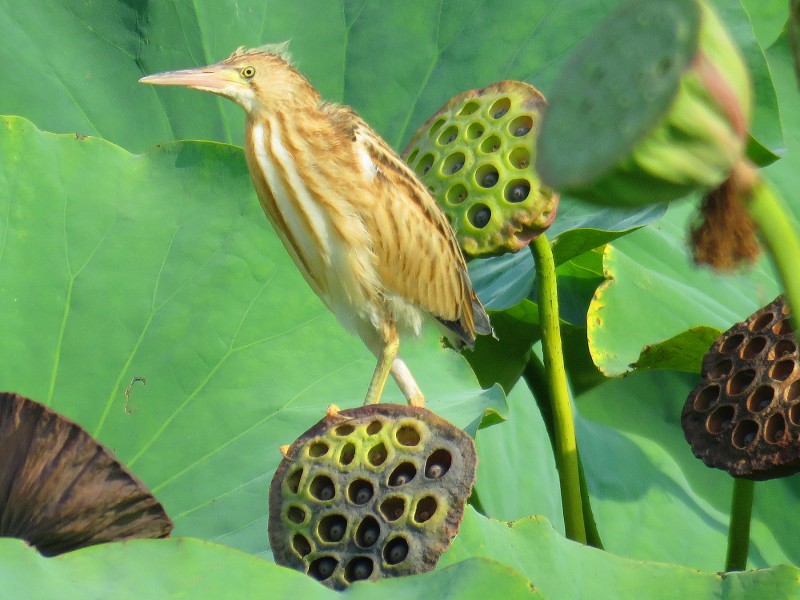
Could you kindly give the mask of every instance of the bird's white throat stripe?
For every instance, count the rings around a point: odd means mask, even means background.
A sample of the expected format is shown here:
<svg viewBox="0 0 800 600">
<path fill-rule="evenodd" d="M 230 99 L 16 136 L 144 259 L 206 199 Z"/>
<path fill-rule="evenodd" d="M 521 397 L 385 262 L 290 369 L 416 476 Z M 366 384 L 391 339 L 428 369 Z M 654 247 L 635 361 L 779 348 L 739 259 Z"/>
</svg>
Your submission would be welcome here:
<svg viewBox="0 0 800 600">
<path fill-rule="evenodd" d="M 254 153 L 259 166 L 271 191 L 278 210 L 291 233 L 291 237 L 301 247 L 294 249 L 302 255 L 307 264 L 319 266 L 320 259 L 326 260 L 330 253 L 329 238 L 329 225 L 325 216 L 313 199 L 297 170 L 292 158 L 283 144 L 279 124 L 273 120 L 269 121 L 269 141 L 266 140 L 266 130 L 263 124 L 257 122 L 252 129 Z M 287 190 L 281 174 L 283 174 L 291 191 Z M 267 143 L 275 161 L 267 153 Z M 292 199 L 293 194 L 296 204 Z"/>
</svg>

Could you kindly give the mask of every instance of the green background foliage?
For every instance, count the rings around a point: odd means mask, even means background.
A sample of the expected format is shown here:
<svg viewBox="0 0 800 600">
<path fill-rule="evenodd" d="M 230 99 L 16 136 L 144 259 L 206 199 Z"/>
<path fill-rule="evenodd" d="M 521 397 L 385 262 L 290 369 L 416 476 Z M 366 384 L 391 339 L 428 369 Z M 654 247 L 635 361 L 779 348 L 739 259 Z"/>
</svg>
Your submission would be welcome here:
<svg viewBox="0 0 800 600">
<path fill-rule="evenodd" d="M 302 280 L 270 229 L 251 189 L 240 147 L 243 116 L 237 106 L 198 92 L 142 86 L 136 82 L 143 74 L 215 62 L 236 48 L 291 39 L 297 65 L 326 97 L 352 105 L 399 151 L 420 124 L 453 94 L 507 77 L 528 81 L 546 93 L 571 50 L 618 2 L 581 0 L 503 3 L 463 0 L 314 2 L 90 0 L 31 3 L 0 0 L 0 51 L 6 83 L 0 104 L 0 118 L 0 387 L 28 395 L 75 419 L 105 443 L 155 492 L 175 521 L 178 539 L 99 546 L 47 561 L 15 540 L 0 540 L 2 580 L 29 598 L 58 591 L 109 597 L 293 595 L 312 598 L 338 595 L 297 573 L 273 565 L 266 537 L 267 487 L 280 457 L 278 450 L 321 418 L 328 403 L 355 407 L 364 395 L 374 361 L 359 341 L 343 332 Z M 528 252 L 471 265 L 478 291 L 494 312 L 500 341 L 483 340 L 468 362 L 440 346 L 433 332 L 401 347 L 435 411 L 475 434 L 481 419 L 508 420 L 476 432 L 480 463 L 476 490 L 486 517 L 470 510 L 459 537 L 434 574 L 358 585 L 344 594 L 485 598 L 489 589 L 506 597 L 619 598 L 646 589 L 648 597 L 744 595 L 748 589 L 789 598 L 800 573 L 790 565 L 724 578 L 712 574 L 723 566 L 731 481 L 725 473 L 708 470 L 692 456 L 679 425 L 680 406 L 698 378 L 692 371 L 709 329 L 724 330 L 773 298 L 779 290 L 767 261 L 729 277 L 693 267 L 683 243 L 694 200 L 663 210 L 601 211 L 566 198 L 551 235 L 558 264 L 566 355 L 577 408 L 578 437 L 597 520 L 608 554 L 585 548 L 563 539 L 558 484 L 548 436 L 531 393 L 519 378 L 538 333 L 532 265 Z M 783 27 L 785 3 L 721 0 L 714 2 L 746 54 L 758 93 L 752 135 L 782 158 L 764 171 L 799 213 L 792 195 L 800 186 L 800 104 Z M 757 484 L 750 567 L 800 563 L 796 478 Z M 644 345 L 662 349 L 642 356 L 644 370 L 612 379 L 638 361 Z M 131 387 L 128 415 L 123 394 L 134 376 L 148 379 Z M 400 393 L 390 383 L 386 399 L 400 401 Z"/>
</svg>

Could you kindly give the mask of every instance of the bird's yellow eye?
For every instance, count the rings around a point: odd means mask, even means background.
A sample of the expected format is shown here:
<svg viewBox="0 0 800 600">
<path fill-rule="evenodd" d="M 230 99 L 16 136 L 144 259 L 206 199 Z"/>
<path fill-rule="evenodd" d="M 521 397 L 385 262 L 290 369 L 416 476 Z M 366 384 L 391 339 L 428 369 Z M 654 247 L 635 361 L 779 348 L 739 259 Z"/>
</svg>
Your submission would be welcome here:
<svg viewBox="0 0 800 600">
<path fill-rule="evenodd" d="M 254 77 L 255 73 L 255 68 L 252 66 L 245 66 L 241 71 L 241 76 L 246 79 L 251 79 Z"/>
</svg>

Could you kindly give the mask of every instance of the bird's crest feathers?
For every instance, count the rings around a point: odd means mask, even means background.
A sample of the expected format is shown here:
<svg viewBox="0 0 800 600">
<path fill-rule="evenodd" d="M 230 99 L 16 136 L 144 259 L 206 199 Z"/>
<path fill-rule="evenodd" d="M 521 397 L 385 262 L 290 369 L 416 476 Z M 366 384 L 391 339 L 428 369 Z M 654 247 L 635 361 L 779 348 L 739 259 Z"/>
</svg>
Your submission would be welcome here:
<svg viewBox="0 0 800 600">
<path fill-rule="evenodd" d="M 283 42 L 272 44 L 268 44 L 252 49 L 248 49 L 242 46 L 236 49 L 232 55 L 227 60 L 234 60 L 252 54 L 260 53 L 273 55 L 292 65 L 292 58 L 289 49 L 290 39 Z"/>
</svg>

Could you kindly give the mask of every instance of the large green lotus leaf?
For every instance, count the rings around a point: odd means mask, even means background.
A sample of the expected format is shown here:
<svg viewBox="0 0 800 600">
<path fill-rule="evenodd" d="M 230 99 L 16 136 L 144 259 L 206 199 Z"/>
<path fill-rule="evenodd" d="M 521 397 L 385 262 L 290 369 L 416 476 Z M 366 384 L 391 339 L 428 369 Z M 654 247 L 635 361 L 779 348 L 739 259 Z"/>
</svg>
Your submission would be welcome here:
<svg viewBox="0 0 800 600">
<path fill-rule="evenodd" d="M 137 156 L 101 140 L 43 133 L 28 122 L 14 117 L 0 119 L 0 312 L 3 316 L 3 334 L 0 344 L 0 387 L 37 399 L 76 420 L 116 452 L 157 494 L 174 520 L 177 534 L 213 539 L 253 552 L 267 553 L 267 486 L 281 457 L 279 450 L 324 416 L 327 404 L 351 407 L 362 403 L 375 361 L 359 341 L 345 333 L 306 285 L 271 229 L 251 188 L 240 148 L 214 143 L 178 143 Z M 441 346 L 433 330 L 422 339 L 401 346 L 428 397 L 430 407 L 461 427 L 476 427 L 485 410 L 503 411 L 504 399 L 501 389 L 482 391 L 463 358 Z M 400 392 L 390 380 L 383 399 L 402 402 Z"/>
<path fill-rule="evenodd" d="M 581 417 L 578 422 L 578 438 L 597 522 L 606 548 L 613 552 L 633 558 L 670 562 L 710 571 L 721 570 L 724 564 L 732 484 L 732 478 L 725 472 L 707 467 L 693 455 L 680 426 L 681 410 L 688 394 L 699 380 L 699 376 L 665 371 L 637 371 L 623 378 L 611 379 L 575 399 Z M 800 564 L 800 541 L 795 533 L 800 525 L 800 518 L 794 508 L 800 495 L 800 481 L 797 476 L 756 483 L 748 567 L 761 567 L 785 563 Z"/>
<path fill-rule="evenodd" d="M 321 585 L 306 575 L 225 546 L 191 538 L 164 540 L 136 540 L 90 547 L 54 558 L 45 558 L 18 540 L 0 538 L 0 577 L 3 582 L 3 597 L 31 600 L 51 600 L 55 598 L 112 598 L 119 600 L 148 598 L 154 600 L 183 597 L 197 599 L 242 598 L 268 597 L 273 599 L 298 598 L 313 600 L 329 600 L 338 598 L 339 594 Z"/>
<path fill-rule="evenodd" d="M 536 403 L 524 382 L 520 381 L 508 397 L 509 415 L 506 421 L 493 427 L 481 430 L 476 437 L 479 460 L 475 489 L 479 498 L 481 509 L 488 515 L 501 520 L 510 521 L 534 514 L 543 515 L 553 522 L 563 533 L 563 520 L 558 476 L 548 433 Z"/>
<path fill-rule="evenodd" d="M 721 275 L 704 268 L 698 268 L 692 263 L 683 239 L 693 207 L 687 202 L 672 207 L 656 227 L 644 228 L 607 246 L 604 257 L 605 282 L 596 290 L 587 314 L 589 346 L 596 365 L 608 376 L 626 372 L 631 364 L 636 362 L 644 346 L 668 339 L 690 328 L 703 325 L 725 330 L 774 298 L 779 292 L 774 273 L 766 258 L 762 258 L 755 266 L 733 275 Z"/>
<path fill-rule="evenodd" d="M 633 231 L 658 219 L 665 213 L 665 207 L 659 205 L 643 208 L 598 208 L 581 201 L 565 197 L 560 202 L 557 218 L 546 233 L 551 243 L 556 265 L 560 265 L 608 242 Z M 490 258 L 473 260 L 469 262 L 470 277 L 481 299 L 488 308 L 495 310 L 505 310 L 515 305 L 525 298 L 531 296 L 535 287 L 535 264 L 531 253 L 527 248 L 518 252 Z"/>
<path fill-rule="evenodd" d="M 733 573 L 704 572 L 680 566 L 624 558 L 570 541 L 563 537 L 542 517 L 532 517 L 509 524 L 484 518 L 469 510 L 466 514 L 459 536 L 440 564 L 448 565 L 468 557 L 487 556 L 506 564 L 523 574 L 550 600 L 645 598 L 650 599 L 705 598 L 747 599 L 754 598 L 797 598 L 800 572 L 796 567 L 780 566 L 764 570 Z"/>
<path fill-rule="evenodd" d="M 443 4 L 436 0 L 378 2 L 361 0 L 269 2 L 258 0 L 201 0 L 193 3 L 52 0 L 45 9 L 37 2 L 0 1 L 0 60 L 5 65 L 4 78 L 9 84 L 0 98 L 0 113 L 25 115 L 46 130 L 99 135 L 131 149 L 142 150 L 152 144 L 176 138 L 204 139 L 240 143 L 243 122 L 239 109 L 225 101 L 197 92 L 158 90 L 135 83 L 142 74 L 211 63 L 226 57 L 237 45 L 253 46 L 290 39 L 297 64 L 326 97 L 353 105 L 393 145 L 399 149 L 415 129 L 453 94 L 506 78 L 527 80 L 546 94 L 569 53 L 619 2 L 615 0 L 531 1 L 519 0 L 499 6 L 482 0 L 468 0 Z M 737 40 L 744 48 L 757 80 L 769 83 L 764 57 L 746 50 L 755 42 L 748 18 L 737 0 L 719 0 L 718 5 Z M 754 135 L 770 147 L 781 128 L 776 114 L 757 114 Z M 775 101 L 769 85 L 759 92 L 759 104 L 766 107 Z"/>
<path fill-rule="evenodd" d="M 242 128 L 240 109 L 205 94 L 151 88 L 135 83 L 143 74 L 210 63 L 222 59 L 241 44 L 250 47 L 291 39 L 296 63 L 325 96 L 354 105 L 396 148 L 449 97 L 464 89 L 484 86 L 497 79 L 520 78 L 545 88 L 552 81 L 569 50 L 617 3 L 612 0 L 534 3 L 519 1 L 500 9 L 482 0 L 472 0 L 446 5 L 436 1 L 406 2 L 343 1 L 319 3 L 315 0 L 269 3 L 258 0 L 206 0 L 190 3 L 137 2 L 108 0 L 80 3 L 61 0 L 44 10 L 36 3 L 0 2 L 0 58 L 9 69 L 4 76 L 15 85 L 0 100 L 0 113 L 23 114 L 47 130 L 99 135 L 136 150 L 164 140 L 188 137 L 240 143 Z"/>
<path fill-rule="evenodd" d="M 31 600 L 49 600 L 53 598 L 112 598 L 119 600 L 146 598 L 150 600 L 184 597 L 200 600 L 226 598 L 254 598 L 319 600 L 341 598 L 366 599 L 381 597 L 474 599 L 481 600 L 490 597 L 543 599 L 526 578 L 508 566 L 483 558 L 468 559 L 428 574 L 358 584 L 341 594 L 327 588 L 301 573 L 226 547 L 191 538 L 167 540 L 140 540 L 88 548 L 52 559 L 46 559 L 20 541 L 8 539 L 0 540 L 0 576 L 3 582 L 3 597 Z"/>
</svg>

